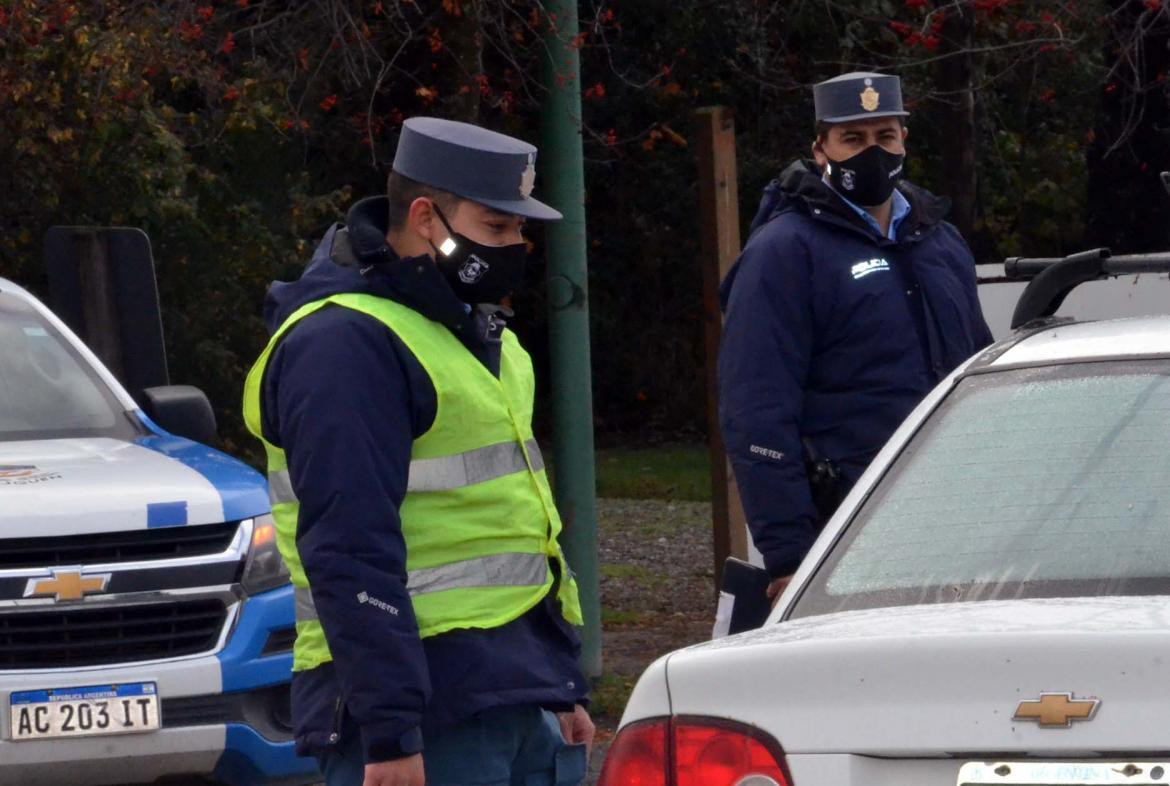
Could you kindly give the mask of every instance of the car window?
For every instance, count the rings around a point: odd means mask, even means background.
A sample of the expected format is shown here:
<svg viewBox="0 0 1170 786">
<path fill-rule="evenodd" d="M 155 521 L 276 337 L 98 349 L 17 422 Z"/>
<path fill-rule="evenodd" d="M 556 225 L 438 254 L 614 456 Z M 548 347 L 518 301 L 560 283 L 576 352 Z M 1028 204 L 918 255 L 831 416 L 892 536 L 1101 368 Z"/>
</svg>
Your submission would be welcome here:
<svg viewBox="0 0 1170 786">
<path fill-rule="evenodd" d="M 0 441 L 99 436 L 132 438 L 140 434 L 113 394 L 68 342 L 29 304 L 11 295 L 0 293 Z"/>
<path fill-rule="evenodd" d="M 809 583 L 790 616 L 804 616 L 841 610 L 915 604 L 998 599 L 1170 593 L 1170 364 L 1160 361 L 1098 362 L 993 372 L 969 377 L 937 409 L 892 466 Z"/>
</svg>

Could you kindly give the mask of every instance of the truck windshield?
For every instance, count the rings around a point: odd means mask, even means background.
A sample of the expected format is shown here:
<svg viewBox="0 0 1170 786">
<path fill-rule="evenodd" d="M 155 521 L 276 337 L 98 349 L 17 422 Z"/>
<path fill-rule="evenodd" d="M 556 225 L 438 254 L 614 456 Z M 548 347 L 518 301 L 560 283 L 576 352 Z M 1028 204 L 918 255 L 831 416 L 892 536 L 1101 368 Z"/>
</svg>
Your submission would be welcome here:
<svg viewBox="0 0 1170 786">
<path fill-rule="evenodd" d="M 926 422 L 875 489 L 814 576 L 790 616 L 797 617 L 854 609 L 932 603 L 1022 598 L 1170 594 L 1170 370 L 1167 360 L 1090 362 L 985 373 L 965 379 Z"/>
<path fill-rule="evenodd" d="M 0 441 L 11 441 L 81 437 L 110 437 L 131 439 L 140 434 L 119 402 L 90 366 L 39 312 L 26 302 L 12 295 L 0 292 Z"/>
</svg>

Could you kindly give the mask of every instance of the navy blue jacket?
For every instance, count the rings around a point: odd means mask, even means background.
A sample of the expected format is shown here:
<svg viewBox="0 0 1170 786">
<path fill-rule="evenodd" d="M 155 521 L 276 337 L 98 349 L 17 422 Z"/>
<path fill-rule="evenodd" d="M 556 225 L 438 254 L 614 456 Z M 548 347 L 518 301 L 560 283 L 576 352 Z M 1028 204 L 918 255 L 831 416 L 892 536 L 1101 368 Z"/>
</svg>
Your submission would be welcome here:
<svg viewBox="0 0 1170 786">
<path fill-rule="evenodd" d="M 361 730 L 367 762 L 391 759 L 420 750 L 425 733 L 492 707 L 530 703 L 561 710 L 586 701 L 587 684 L 577 665 L 580 640 L 563 618 L 553 591 L 543 603 L 512 623 L 490 630 L 458 630 L 420 640 L 413 614 L 387 615 L 355 599 L 363 591 L 408 612 L 412 608 L 406 589 L 406 550 L 398 510 L 406 492 L 411 446 L 434 422 L 437 400 L 430 378 L 400 338 L 373 317 L 342 307 L 327 307 L 299 321 L 275 347 L 261 388 L 264 438 L 286 450 L 292 485 L 300 502 L 297 543 L 334 663 L 294 675 L 292 693 L 295 732 L 300 753 L 321 755 L 337 744 L 347 713 Z M 271 285 L 264 314 L 272 332 L 302 305 L 337 293 L 360 292 L 393 299 L 448 327 L 479 361 L 499 375 L 499 327 L 458 300 L 429 257 L 398 259 L 385 243 L 387 204 L 383 197 L 357 202 L 347 217 L 347 225 L 329 229 L 299 281 Z"/>
<path fill-rule="evenodd" d="M 912 206 L 894 241 L 881 237 L 824 182 L 816 166 L 797 161 L 766 189 L 746 247 L 720 287 L 725 323 L 718 364 L 721 428 L 754 541 L 773 577 L 792 574 L 806 554 L 821 526 L 809 489 L 802 438 L 839 467 L 846 488 L 852 485 L 902 420 L 939 380 L 992 339 L 978 303 L 973 258 L 956 228 L 942 220 L 948 203 L 905 182 L 898 187 Z"/>
</svg>

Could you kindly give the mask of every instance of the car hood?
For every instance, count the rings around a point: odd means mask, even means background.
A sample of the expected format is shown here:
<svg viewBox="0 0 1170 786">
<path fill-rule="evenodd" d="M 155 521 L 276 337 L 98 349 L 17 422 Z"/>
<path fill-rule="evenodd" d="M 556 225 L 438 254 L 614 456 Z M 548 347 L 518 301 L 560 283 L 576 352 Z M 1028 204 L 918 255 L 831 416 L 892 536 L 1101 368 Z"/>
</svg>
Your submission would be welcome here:
<svg viewBox="0 0 1170 786">
<path fill-rule="evenodd" d="M 215 523 L 258 515 L 269 510 L 265 482 L 258 473 L 226 455 L 184 439 L 154 435 L 131 443 L 109 438 L 0 442 L 0 538 L 70 535 L 187 524 Z"/>
<path fill-rule="evenodd" d="M 1116 597 L 963 603 L 850 612 L 790 621 L 671 654 L 664 668 L 672 714 L 726 717 L 755 725 L 772 734 L 789 753 L 855 753 L 895 756 L 950 756 L 976 752 L 1015 753 L 1164 750 L 1166 692 L 1162 686 L 1170 684 L 1170 597 Z M 1021 700 L 1039 700 L 1042 693 L 1073 693 L 1075 699 L 1096 698 L 1101 702 L 1093 719 L 1055 730 L 1013 718 Z"/>
</svg>

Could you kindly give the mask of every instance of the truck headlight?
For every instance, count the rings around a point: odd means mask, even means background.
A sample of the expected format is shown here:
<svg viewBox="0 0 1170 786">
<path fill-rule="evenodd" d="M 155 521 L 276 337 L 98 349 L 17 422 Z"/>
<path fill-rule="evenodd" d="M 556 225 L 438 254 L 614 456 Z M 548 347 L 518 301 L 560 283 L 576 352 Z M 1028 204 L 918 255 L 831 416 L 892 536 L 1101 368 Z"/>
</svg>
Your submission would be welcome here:
<svg viewBox="0 0 1170 786">
<path fill-rule="evenodd" d="M 269 513 L 254 518 L 251 541 L 241 581 L 244 590 L 249 594 L 255 594 L 281 586 L 289 581 L 289 573 L 283 561 L 276 544 L 276 526 L 273 518 Z"/>
</svg>

